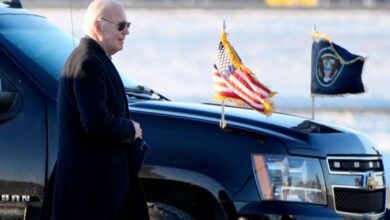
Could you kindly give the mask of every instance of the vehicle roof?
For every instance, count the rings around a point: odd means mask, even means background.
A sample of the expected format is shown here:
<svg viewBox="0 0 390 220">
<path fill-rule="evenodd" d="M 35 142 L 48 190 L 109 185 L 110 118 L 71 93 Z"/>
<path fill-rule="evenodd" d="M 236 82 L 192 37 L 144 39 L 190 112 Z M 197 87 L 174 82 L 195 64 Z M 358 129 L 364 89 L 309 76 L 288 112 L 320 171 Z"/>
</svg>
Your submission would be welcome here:
<svg viewBox="0 0 390 220">
<path fill-rule="evenodd" d="M 7 5 L 3 3 L 0 3 L 0 15 L 8 15 L 12 14 L 15 15 L 30 15 L 41 16 L 22 8 L 11 8 Z"/>
</svg>

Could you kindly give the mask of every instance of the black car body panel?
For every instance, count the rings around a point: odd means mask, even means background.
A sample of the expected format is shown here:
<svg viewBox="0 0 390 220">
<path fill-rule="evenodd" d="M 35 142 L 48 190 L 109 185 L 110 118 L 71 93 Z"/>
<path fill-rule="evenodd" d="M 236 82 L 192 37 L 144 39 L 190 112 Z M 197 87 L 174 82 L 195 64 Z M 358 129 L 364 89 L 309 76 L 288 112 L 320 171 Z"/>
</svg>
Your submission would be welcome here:
<svg viewBox="0 0 390 220">
<path fill-rule="evenodd" d="M 373 148 L 374 144 L 361 133 L 304 118 L 275 113 L 271 117 L 266 117 L 253 110 L 231 107 L 225 107 L 227 127 L 223 129 L 219 127 L 221 106 L 209 104 L 184 103 L 160 100 L 152 100 L 151 95 L 143 94 L 136 96 L 129 92 L 129 108 L 133 118 L 141 124 L 144 138 L 150 147 L 140 174 L 148 201 L 166 203 L 186 211 L 197 219 L 236 219 L 240 217 L 248 218 L 321 219 L 338 219 L 347 216 L 357 218 L 383 218 L 385 209 L 383 168 L 344 171 L 331 168 L 332 164 L 341 163 L 352 164 L 356 162 L 361 164 L 382 163 L 380 154 Z M 43 17 L 22 9 L 11 9 L 0 3 L 0 217 L 12 215 L 34 220 L 39 212 L 30 211 L 40 207 L 43 197 L 43 189 L 52 171 L 58 150 L 56 112 L 56 94 L 60 71 L 68 55 L 73 49 L 72 37 L 57 28 Z M 261 192 L 262 180 L 257 177 L 261 173 L 255 165 L 255 156 L 269 155 L 314 161 L 322 169 L 320 179 L 324 178 L 323 188 L 326 192 L 324 202 L 318 205 L 307 202 L 267 200 Z M 353 204 L 349 207 L 341 207 L 334 193 L 348 193 L 349 198 L 357 198 L 361 195 L 381 200 L 373 207 L 361 207 L 357 204 Z M 123 75 L 124 84 L 130 87 L 138 86 L 132 80 Z M 377 186 L 368 180 L 377 181 Z"/>
<path fill-rule="evenodd" d="M 287 153 L 293 154 L 320 157 L 324 158 L 329 155 L 335 154 L 352 155 L 378 155 L 378 152 L 373 148 L 374 144 L 364 135 L 357 132 L 341 128 L 332 127 L 314 122 L 308 119 L 282 114 L 273 114 L 271 118 L 264 116 L 255 111 L 249 109 L 233 108 L 229 108 L 226 112 L 226 118 L 230 129 L 242 130 L 242 132 L 246 132 L 268 136 L 272 136 L 282 140 L 286 147 Z M 221 113 L 221 106 L 189 103 L 155 102 L 142 102 L 130 106 L 131 111 L 135 112 L 140 111 L 147 112 L 151 114 L 193 121 L 201 121 L 213 124 L 218 127 Z M 311 132 L 298 127 L 303 124 L 309 124 L 318 128 L 316 132 Z"/>
</svg>

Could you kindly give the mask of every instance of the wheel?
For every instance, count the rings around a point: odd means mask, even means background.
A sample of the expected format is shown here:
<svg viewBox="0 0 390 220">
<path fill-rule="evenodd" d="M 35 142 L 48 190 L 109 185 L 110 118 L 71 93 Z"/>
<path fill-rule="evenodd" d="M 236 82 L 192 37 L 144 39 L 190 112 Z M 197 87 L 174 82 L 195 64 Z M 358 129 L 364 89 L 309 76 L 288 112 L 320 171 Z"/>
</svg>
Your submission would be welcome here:
<svg viewBox="0 0 390 220">
<path fill-rule="evenodd" d="M 150 218 L 152 220 L 193 220 L 193 218 L 187 213 L 175 207 L 168 205 L 160 203 L 148 203 L 148 207 Z"/>
</svg>

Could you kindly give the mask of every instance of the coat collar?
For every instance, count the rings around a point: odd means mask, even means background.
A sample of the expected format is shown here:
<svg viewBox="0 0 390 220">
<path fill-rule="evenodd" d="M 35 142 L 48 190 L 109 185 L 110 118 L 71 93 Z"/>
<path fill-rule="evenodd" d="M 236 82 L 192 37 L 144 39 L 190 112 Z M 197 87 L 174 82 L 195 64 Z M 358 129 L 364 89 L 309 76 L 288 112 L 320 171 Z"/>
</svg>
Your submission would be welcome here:
<svg viewBox="0 0 390 220">
<path fill-rule="evenodd" d="M 111 60 L 111 56 L 107 55 L 103 48 L 92 38 L 87 35 L 81 39 L 80 42 L 80 46 L 84 46 L 89 48 L 93 48 L 96 52 L 104 54 Z"/>
</svg>

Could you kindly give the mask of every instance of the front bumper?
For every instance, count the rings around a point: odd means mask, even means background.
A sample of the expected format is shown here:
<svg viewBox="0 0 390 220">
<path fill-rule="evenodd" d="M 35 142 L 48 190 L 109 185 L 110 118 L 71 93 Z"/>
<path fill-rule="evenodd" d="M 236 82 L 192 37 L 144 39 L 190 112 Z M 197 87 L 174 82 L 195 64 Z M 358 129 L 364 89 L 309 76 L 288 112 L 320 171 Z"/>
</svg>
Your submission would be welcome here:
<svg viewBox="0 0 390 220">
<path fill-rule="evenodd" d="M 305 203 L 298 203 L 276 202 L 235 202 L 234 204 L 237 211 L 238 218 L 245 219 L 262 219 L 262 217 L 265 219 L 288 219 L 307 220 L 311 220 L 315 219 L 322 220 L 354 219 L 358 220 L 360 219 L 381 220 L 390 219 L 390 210 L 386 209 L 384 213 L 378 213 L 370 215 L 365 214 L 360 216 L 358 215 L 350 216 L 341 214 L 332 209 L 327 206 L 307 204 Z"/>
</svg>

